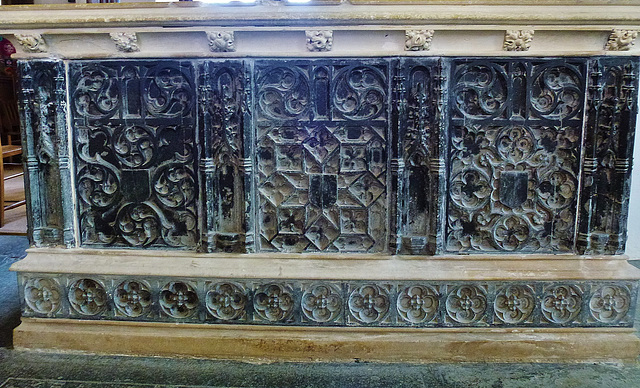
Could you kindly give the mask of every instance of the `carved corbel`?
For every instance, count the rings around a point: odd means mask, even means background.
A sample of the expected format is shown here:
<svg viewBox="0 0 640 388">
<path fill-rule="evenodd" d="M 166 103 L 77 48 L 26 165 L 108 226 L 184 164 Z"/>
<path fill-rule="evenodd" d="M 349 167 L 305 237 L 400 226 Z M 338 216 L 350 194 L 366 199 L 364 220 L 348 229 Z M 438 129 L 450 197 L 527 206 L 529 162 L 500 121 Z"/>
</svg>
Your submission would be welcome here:
<svg viewBox="0 0 640 388">
<path fill-rule="evenodd" d="M 638 31 L 630 30 L 614 29 L 610 34 L 607 42 L 605 45 L 605 51 L 629 51 L 634 44 L 634 42 L 638 35 Z"/>
<path fill-rule="evenodd" d="M 434 30 L 429 30 L 425 29 L 423 30 L 406 30 L 405 33 L 406 38 L 405 43 L 405 51 L 428 51 L 430 48 Z"/>
<path fill-rule="evenodd" d="M 503 48 L 506 51 L 529 51 L 531 44 L 534 34 L 534 30 L 507 30 L 505 33 Z"/>
<path fill-rule="evenodd" d="M 215 52 L 235 52 L 236 50 L 234 35 L 234 31 L 208 31 L 207 35 L 210 51 Z"/>
<path fill-rule="evenodd" d="M 16 34 L 14 35 L 18 43 L 23 47 L 25 51 L 33 53 L 47 52 L 48 48 L 46 42 L 41 34 L 31 33 L 33 34 Z"/>
<path fill-rule="evenodd" d="M 333 30 L 310 30 L 306 32 L 306 43 L 308 51 L 317 52 L 322 52 L 331 51 L 333 42 Z"/>
<path fill-rule="evenodd" d="M 115 33 L 110 33 L 110 37 L 115 44 L 118 50 L 124 52 L 135 52 L 140 51 L 139 47 L 136 33 L 118 32 L 113 32 Z"/>
</svg>

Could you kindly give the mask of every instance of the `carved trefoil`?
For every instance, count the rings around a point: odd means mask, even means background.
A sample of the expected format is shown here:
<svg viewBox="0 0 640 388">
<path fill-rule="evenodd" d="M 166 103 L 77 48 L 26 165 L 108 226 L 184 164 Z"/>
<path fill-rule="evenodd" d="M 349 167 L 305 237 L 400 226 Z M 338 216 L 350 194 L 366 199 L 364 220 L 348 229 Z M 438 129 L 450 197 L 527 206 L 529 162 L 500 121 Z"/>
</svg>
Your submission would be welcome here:
<svg viewBox="0 0 640 388">
<path fill-rule="evenodd" d="M 232 52 L 236 51 L 235 39 L 233 31 L 208 31 L 206 33 L 210 50 L 213 52 Z"/>
<path fill-rule="evenodd" d="M 308 51 L 315 52 L 322 52 L 331 51 L 333 44 L 333 30 L 309 30 L 305 31 L 306 35 L 306 46 Z"/>
<path fill-rule="evenodd" d="M 206 243 L 208 251 L 245 252 L 245 207 L 244 173 L 244 143 L 245 123 L 243 106 L 244 92 L 244 70 L 241 62 L 222 62 L 206 61 L 200 67 L 199 91 L 201 104 L 200 109 L 200 143 L 203 147 L 203 156 L 200 162 L 200 170 L 203 175 L 203 188 L 202 197 L 207 199 L 205 203 L 206 218 L 203 239 Z"/>
<path fill-rule="evenodd" d="M 128 32 L 113 32 L 115 33 L 110 33 L 110 37 L 115 44 L 117 49 L 122 52 L 135 52 L 140 51 L 138 44 L 138 39 L 136 33 Z"/>
<path fill-rule="evenodd" d="M 545 61 L 528 60 L 500 61 L 478 61 L 453 61 L 451 72 L 449 139 L 449 155 L 447 223 L 445 249 L 454 252 L 474 251 L 531 252 L 573 252 L 576 216 L 585 68 L 583 60 Z"/>
<path fill-rule="evenodd" d="M 578 242 L 577 249 L 579 254 L 620 254 L 624 252 L 627 235 L 626 229 L 630 192 L 631 164 L 636 123 L 637 105 L 638 58 L 599 58 L 589 61 L 589 75 L 588 96 L 585 129 L 585 152 L 582 179 Z"/>
<path fill-rule="evenodd" d="M 261 61 L 256 63 L 255 78 L 256 89 L 254 114 L 257 211 L 256 223 L 259 236 L 258 250 L 298 252 L 307 251 L 385 252 L 389 233 L 388 168 L 388 115 L 387 111 L 388 65 L 383 61 L 325 61 Z"/>
<path fill-rule="evenodd" d="M 82 245 L 87 245 L 195 249 L 199 240 L 197 199 L 199 194 L 195 163 L 198 158 L 198 149 L 195 145 L 195 89 L 192 65 L 187 62 L 165 61 L 146 62 L 142 61 L 96 62 L 73 62 L 70 67 L 70 96 L 75 149 L 75 177 L 80 236 Z"/>
<path fill-rule="evenodd" d="M 615 29 L 611 31 L 611 32 L 605 45 L 605 51 L 629 51 L 634 44 L 636 39 L 638 35 L 638 31 L 632 30 Z"/>
<path fill-rule="evenodd" d="M 503 46 L 504 51 L 529 51 L 532 42 L 534 34 L 534 30 L 529 29 L 527 30 L 506 30 L 505 35 Z"/>
<path fill-rule="evenodd" d="M 405 51 L 427 51 L 430 49 L 432 40 L 434 34 L 434 30 L 430 29 L 413 30 L 405 30 Z"/>
<path fill-rule="evenodd" d="M 26 165 L 25 184 L 27 188 L 28 209 L 30 220 L 28 233 L 34 246 L 44 246 L 61 245 L 72 246 L 75 242 L 73 230 L 73 196 L 72 196 L 67 128 L 66 80 L 63 63 L 58 61 L 32 60 L 19 62 L 19 69 L 21 76 L 21 94 L 20 99 L 21 117 L 25 130 L 26 144 L 24 151 Z"/>
<path fill-rule="evenodd" d="M 14 35 L 19 44 L 22 46 L 25 51 L 32 53 L 43 53 L 48 51 L 48 47 L 42 35 L 35 33 L 30 34 L 16 34 Z"/>
</svg>

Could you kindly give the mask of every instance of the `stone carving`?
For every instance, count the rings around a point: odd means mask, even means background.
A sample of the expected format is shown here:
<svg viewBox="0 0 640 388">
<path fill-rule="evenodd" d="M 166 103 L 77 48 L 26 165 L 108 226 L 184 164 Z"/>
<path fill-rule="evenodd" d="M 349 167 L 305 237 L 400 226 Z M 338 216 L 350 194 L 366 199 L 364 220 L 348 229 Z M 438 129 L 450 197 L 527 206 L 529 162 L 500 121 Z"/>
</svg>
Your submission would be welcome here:
<svg viewBox="0 0 640 388">
<path fill-rule="evenodd" d="M 413 324 L 427 323 L 435 320 L 439 310 L 439 296 L 437 291 L 430 287 L 417 285 L 404 288 L 399 294 L 397 300 L 397 310 L 400 318 Z"/>
<path fill-rule="evenodd" d="M 256 153 L 258 206 L 257 225 L 260 235 L 259 249 L 273 251 L 340 251 L 379 252 L 385 250 L 385 238 L 388 229 L 387 192 L 387 147 L 385 93 L 386 76 L 380 67 L 356 65 L 349 62 L 342 66 L 325 66 L 318 62 L 313 65 L 306 61 L 285 66 L 279 61 L 258 68 L 256 84 L 258 106 L 254 121 L 256 126 Z"/>
<path fill-rule="evenodd" d="M 342 298 L 340 294 L 340 290 L 329 284 L 313 284 L 303 293 L 301 305 L 303 313 L 306 318 L 314 322 L 322 323 L 335 321 L 342 314 Z"/>
<path fill-rule="evenodd" d="M 446 249 L 450 251 L 524 251 L 569 252 L 573 250 L 580 153 L 581 123 L 579 119 L 583 97 L 583 84 L 579 68 L 569 64 L 549 64 L 540 67 L 518 62 L 505 66 L 499 63 L 474 62 L 460 65 L 453 70 L 455 87 L 451 97 L 455 111 L 452 115 L 450 131 L 450 163 Z M 524 82 L 531 77 L 531 97 L 527 104 L 524 93 Z M 510 95 L 506 86 L 509 78 L 513 84 Z"/>
<path fill-rule="evenodd" d="M 195 120 L 194 114 L 195 96 L 192 67 L 168 61 L 150 63 L 136 61 L 134 66 L 128 62 L 74 63 L 71 67 L 73 120 L 76 143 L 76 176 L 82 244 L 87 245 L 123 245 L 142 248 L 156 246 L 195 249 L 198 239 L 197 205 L 198 191 L 194 150 Z"/>
<path fill-rule="evenodd" d="M 235 52 L 236 50 L 234 35 L 234 31 L 210 31 L 206 33 L 209 43 L 209 47 L 212 52 Z"/>
<path fill-rule="evenodd" d="M 63 62 L 33 60 L 20 62 L 21 84 L 21 119 L 24 124 L 26 142 L 32 146 L 22 148 L 26 160 L 25 181 L 30 194 L 27 198 L 31 205 L 30 219 L 31 223 L 30 230 L 32 242 L 36 246 L 63 245 L 70 246 L 74 245 L 73 216 L 72 196 L 61 194 L 71 192 L 70 180 L 68 144 L 66 122 L 66 82 Z"/>
<path fill-rule="evenodd" d="M 205 300 L 207 311 L 217 319 L 229 321 L 244 317 L 247 300 L 246 292 L 242 286 L 232 283 L 224 282 L 214 284 L 207 292 Z"/>
<path fill-rule="evenodd" d="M 348 301 L 349 312 L 357 322 L 365 324 L 370 324 L 379 322 L 385 319 L 389 311 L 390 305 L 389 292 L 382 287 L 374 284 L 370 284 L 356 288 L 350 293 Z"/>
<path fill-rule="evenodd" d="M 283 285 L 275 284 L 269 284 L 256 291 L 253 302 L 255 312 L 259 318 L 271 322 L 285 322 L 292 315 L 294 308 L 294 299 L 290 288 Z"/>
<path fill-rule="evenodd" d="M 27 280 L 24 286 L 24 296 L 26 304 L 34 313 L 41 314 L 52 315 L 59 310 L 62 299 L 60 286 L 55 279 L 39 278 L 33 278 Z"/>
<path fill-rule="evenodd" d="M 405 30 L 405 51 L 428 51 L 430 48 L 432 39 L 434 34 L 434 30 L 425 29 L 421 30 Z"/>
<path fill-rule="evenodd" d="M 66 318 L 78 318 L 78 313 L 112 320 L 174 322 L 178 319 L 201 324 L 227 324 L 253 322 L 265 324 L 274 323 L 280 325 L 345 326 L 448 327 L 454 326 L 529 327 L 562 327 L 568 325 L 583 327 L 631 327 L 633 323 L 629 313 L 636 290 L 633 282 L 589 281 L 555 283 L 551 281 L 528 283 L 507 283 L 503 281 L 473 282 L 457 286 L 435 281 L 412 284 L 400 281 L 377 281 L 356 285 L 335 280 L 312 282 L 305 280 L 292 280 L 287 283 L 256 283 L 255 279 L 205 280 L 199 285 L 171 278 L 161 289 L 151 286 L 164 284 L 167 280 L 153 277 L 133 280 L 116 276 L 102 280 L 86 279 L 76 280 L 73 275 L 63 274 L 47 277 L 37 274 L 20 274 L 20 282 L 24 295 L 23 316 Z M 588 303 L 587 311 L 581 314 L 583 301 Z M 109 297 L 113 297 L 113 311 L 108 307 Z M 395 306 L 391 312 L 390 299 L 394 298 Z M 487 305 L 489 296 L 492 302 L 491 310 Z"/>
<path fill-rule="evenodd" d="M 247 170 L 244 161 L 244 144 L 243 140 L 244 120 L 243 108 L 244 78 L 242 69 L 238 66 L 227 65 L 206 61 L 200 68 L 201 122 L 205 123 L 201 139 L 205 146 L 202 152 L 203 156 L 199 169 L 204 172 L 205 197 L 215 199 L 207 202 L 206 212 L 207 236 L 207 251 L 244 252 L 246 231 L 245 222 L 245 210 L 250 214 L 252 208 L 245 204 L 245 184 L 243 172 Z M 246 171 L 246 179 L 250 183 L 250 172 Z"/>
<path fill-rule="evenodd" d="M 141 282 L 137 281 L 124 281 L 117 286 L 113 296 L 116 313 L 128 317 L 134 318 L 146 315 L 150 312 L 152 303 L 151 294 L 148 286 Z"/>
<path fill-rule="evenodd" d="M 533 40 L 534 30 L 507 30 L 505 33 L 503 48 L 506 51 L 529 51 L 532 40 Z"/>
<path fill-rule="evenodd" d="M 69 288 L 68 297 L 71 306 L 78 314 L 89 316 L 94 316 L 102 313 L 107 308 L 107 296 L 103 286 L 95 280 L 87 279 L 80 279 Z"/>
<path fill-rule="evenodd" d="M 590 66 L 585 138 L 585 160 L 582 173 L 581 197 L 577 249 L 580 254 L 623 254 L 626 241 L 626 227 L 630 192 L 631 160 L 633 153 L 633 140 L 635 133 L 637 109 L 637 94 L 638 66 L 637 61 L 624 58 L 599 58 L 591 61 Z"/>
<path fill-rule="evenodd" d="M 547 322 L 558 324 L 572 323 L 577 317 L 581 310 L 582 298 L 580 290 L 575 286 L 562 285 L 560 286 L 550 287 L 546 289 L 543 296 L 541 305 L 542 315 Z"/>
<path fill-rule="evenodd" d="M 504 287 L 497 292 L 494 302 L 494 309 L 496 317 L 502 322 L 509 324 L 518 324 L 527 321 L 533 312 L 536 304 L 534 294 L 531 288 L 527 286 L 513 285 Z"/>
<path fill-rule="evenodd" d="M 487 308 L 486 292 L 477 286 L 463 285 L 465 286 L 454 287 L 448 295 L 446 299 L 446 312 L 448 317 L 457 323 L 469 324 L 478 322 L 482 320 Z"/>
<path fill-rule="evenodd" d="M 611 31 L 611 32 L 605 45 L 605 51 L 628 51 L 633 46 L 638 35 L 638 31 L 630 30 L 615 29 Z"/>
<path fill-rule="evenodd" d="M 333 30 L 307 30 L 306 33 L 306 46 L 308 51 L 315 52 L 322 52 L 331 51 L 333 43 Z"/>
<path fill-rule="evenodd" d="M 444 159 L 440 152 L 441 134 L 439 122 L 441 103 L 441 70 L 438 61 L 423 59 L 406 59 L 403 64 L 403 75 L 395 77 L 395 98 L 399 107 L 398 137 L 402 140 L 398 164 L 398 215 L 393 220 L 398 220 L 397 229 L 400 239 L 399 252 L 415 254 L 434 254 L 441 224 L 440 217 L 435 216 L 440 212 L 441 193 L 445 192 Z"/>
<path fill-rule="evenodd" d="M 159 295 L 159 303 L 161 308 L 164 313 L 173 318 L 180 319 L 185 319 L 190 317 L 197 312 L 199 305 L 199 298 L 194 288 L 189 284 L 182 282 L 170 282 L 164 286 Z"/>
<path fill-rule="evenodd" d="M 589 307 L 591 315 L 598 321 L 604 323 L 616 323 L 621 321 L 628 314 L 631 304 L 631 298 L 628 290 L 624 287 L 612 285 L 606 285 L 600 287 L 593 293 L 589 302 Z"/>
<path fill-rule="evenodd" d="M 25 51 L 33 53 L 43 53 L 48 51 L 48 47 L 42 35 L 33 33 L 35 34 L 16 34 L 14 35 L 19 44 L 23 47 Z"/>
<path fill-rule="evenodd" d="M 110 37 L 115 44 L 118 50 L 124 52 L 135 52 L 140 51 L 138 44 L 137 33 L 117 32 L 113 32 L 115 33 L 110 33 Z"/>
</svg>

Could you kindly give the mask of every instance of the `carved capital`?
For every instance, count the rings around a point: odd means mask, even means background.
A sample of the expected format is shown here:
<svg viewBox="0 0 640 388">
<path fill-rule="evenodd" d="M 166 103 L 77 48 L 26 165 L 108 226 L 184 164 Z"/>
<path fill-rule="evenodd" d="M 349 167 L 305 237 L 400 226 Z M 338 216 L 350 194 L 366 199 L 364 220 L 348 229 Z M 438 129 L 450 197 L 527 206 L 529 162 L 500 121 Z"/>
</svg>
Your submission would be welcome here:
<svg viewBox="0 0 640 388">
<path fill-rule="evenodd" d="M 605 45 L 605 51 L 629 51 L 634 44 L 634 40 L 638 37 L 638 31 L 630 30 L 614 29 L 610 34 L 607 42 Z"/>
<path fill-rule="evenodd" d="M 15 37 L 19 44 L 28 52 L 36 53 L 41 52 L 46 52 L 48 49 L 46 42 L 41 34 L 15 34 Z"/>
<path fill-rule="evenodd" d="M 505 33 L 503 48 L 506 51 L 528 51 L 533 40 L 534 30 L 507 30 Z"/>
<path fill-rule="evenodd" d="M 307 49 L 313 52 L 320 52 L 329 51 L 332 49 L 333 39 L 333 30 L 312 30 L 310 31 L 306 31 Z"/>
<path fill-rule="evenodd" d="M 406 33 L 405 50 L 408 51 L 428 51 L 430 48 L 434 30 L 428 30 L 406 30 L 405 35 Z"/>
<path fill-rule="evenodd" d="M 140 51 L 138 44 L 137 37 L 136 33 L 118 32 L 113 32 L 115 33 L 110 33 L 110 37 L 115 44 L 118 50 L 124 52 L 135 52 Z"/>
<path fill-rule="evenodd" d="M 234 52 L 236 51 L 234 35 L 234 31 L 211 31 L 207 32 L 207 36 L 209 43 L 210 50 L 213 52 Z"/>
</svg>

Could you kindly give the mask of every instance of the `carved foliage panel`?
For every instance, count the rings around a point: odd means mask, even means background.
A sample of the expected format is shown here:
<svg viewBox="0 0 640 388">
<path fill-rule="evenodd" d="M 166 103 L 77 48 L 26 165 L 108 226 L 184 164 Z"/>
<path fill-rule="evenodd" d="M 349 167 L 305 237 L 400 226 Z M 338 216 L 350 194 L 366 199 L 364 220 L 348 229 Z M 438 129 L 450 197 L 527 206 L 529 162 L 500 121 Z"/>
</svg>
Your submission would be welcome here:
<svg viewBox="0 0 640 388">
<path fill-rule="evenodd" d="M 190 63 L 167 61 L 143 62 L 139 61 L 97 62 L 75 62 L 70 65 L 70 98 L 75 140 L 76 180 L 79 218 L 82 244 L 140 247 L 156 246 L 194 249 L 198 240 L 197 228 L 198 212 L 197 208 L 198 186 L 194 163 L 198 157 L 195 145 L 195 108 L 196 102 L 193 69 Z"/>
<path fill-rule="evenodd" d="M 27 162 L 27 169 L 25 181 L 28 187 L 30 218 L 30 235 L 34 246 L 58 245 L 63 244 L 69 246 L 74 243 L 73 230 L 72 202 L 70 197 L 62 192 L 70 192 L 70 183 L 68 141 L 66 126 L 66 81 L 63 63 L 58 61 L 20 61 L 19 66 L 21 78 L 21 95 L 20 102 L 21 118 L 26 129 L 25 134 L 26 143 L 23 151 Z"/>
<path fill-rule="evenodd" d="M 386 250 L 388 231 L 388 84 L 388 65 L 382 61 L 258 61 L 254 72 L 255 92 L 254 100 L 255 152 L 257 207 L 257 227 L 259 235 L 259 249 L 296 252 L 307 251 L 335 251 L 378 252 Z"/>
<path fill-rule="evenodd" d="M 582 186 L 582 198 L 580 208 L 578 244 L 578 252 L 582 254 L 623 254 L 626 241 L 626 228 L 630 190 L 631 162 L 637 115 L 637 106 L 638 58 L 597 58 L 589 61 L 589 77 L 584 160 Z"/>
<path fill-rule="evenodd" d="M 573 250 L 574 240 L 581 141 L 582 109 L 584 98 L 584 63 L 580 60 L 554 61 L 521 60 L 515 61 L 478 61 L 453 61 L 451 72 L 449 147 L 449 186 L 445 248 L 449 251 L 568 252 Z"/>
</svg>

